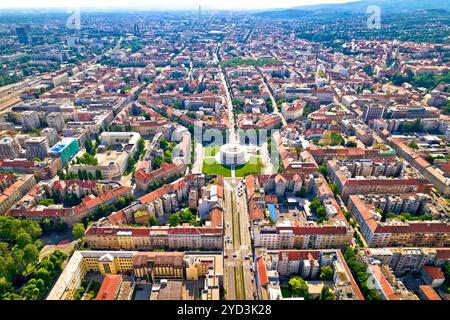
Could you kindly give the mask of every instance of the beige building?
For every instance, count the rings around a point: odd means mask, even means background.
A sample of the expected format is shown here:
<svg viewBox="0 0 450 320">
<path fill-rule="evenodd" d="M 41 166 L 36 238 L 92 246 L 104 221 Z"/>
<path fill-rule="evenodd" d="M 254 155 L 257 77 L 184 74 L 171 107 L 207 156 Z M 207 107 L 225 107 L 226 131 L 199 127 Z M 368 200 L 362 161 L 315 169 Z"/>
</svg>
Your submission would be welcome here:
<svg viewBox="0 0 450 320">
<path fill-rule="evenodd" d="M 18 176 L 14 183 L 13 183 L 8 187 L 4 189 L 0 196 L 0 214 L 4 214 L 7 210 L 23 197 L 36 183 L 35 176 L 31 174 L 22 175 Z"/>
<path fill-rule="evenodd" d="M 172 280 L 179 281 L 205 278 L 205 288 L 201 294 L 208 299 L 219 299 L 219 287 L 222 281 L 223 273 L 223 267 L 222 252 L 148 252 L 126 251 L 75 251 L 48 296 L 46 300 L 70 300 L 74 298 L 77 290 L 88 272 L 93 271 L 105 275 L 130 273 L 144 281 L 146 280 L 151 282 Z"/>
</svg>

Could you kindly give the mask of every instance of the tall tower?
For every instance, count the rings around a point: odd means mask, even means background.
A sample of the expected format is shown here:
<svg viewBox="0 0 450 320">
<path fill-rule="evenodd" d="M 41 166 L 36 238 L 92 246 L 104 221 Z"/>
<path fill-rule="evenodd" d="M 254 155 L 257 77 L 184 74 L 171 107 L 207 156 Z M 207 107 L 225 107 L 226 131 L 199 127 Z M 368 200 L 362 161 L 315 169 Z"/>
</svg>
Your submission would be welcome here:
<svg viewBox="0 0 450 320">
<path fill-rule="evenodd" d="M 201 6 L 199 6 L 199 10 L 198 14 L 199 14 L 198 18 L 199 22 L 199 25 L 202 26 L 201 13 Z"/>
</svg>

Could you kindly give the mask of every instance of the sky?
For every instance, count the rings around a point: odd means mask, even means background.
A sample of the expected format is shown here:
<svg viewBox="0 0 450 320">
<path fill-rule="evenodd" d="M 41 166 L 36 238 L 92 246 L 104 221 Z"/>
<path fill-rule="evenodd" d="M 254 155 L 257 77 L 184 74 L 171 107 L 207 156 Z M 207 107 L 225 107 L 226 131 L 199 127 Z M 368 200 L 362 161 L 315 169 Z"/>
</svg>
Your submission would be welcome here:
<svg viewBox="0 0 450 320">
<path fill-rule="evenodd" d="M 280 8 L 287 8 L 304 5 L 330 3 L 338 3 L 354 1 L 356 0 L 13 0 L 15 1 L 0 0 L 0 8 L 72 8 L 77 7 L 81 8 L 85 7 L 108 8 L 121 7 L 119 8 L 132 7 L 159 9 L 193 9 L 201 6 L 205 9 L 221 9 L 225 10 L 240 9 L 257 9 Z"/>
</svg>

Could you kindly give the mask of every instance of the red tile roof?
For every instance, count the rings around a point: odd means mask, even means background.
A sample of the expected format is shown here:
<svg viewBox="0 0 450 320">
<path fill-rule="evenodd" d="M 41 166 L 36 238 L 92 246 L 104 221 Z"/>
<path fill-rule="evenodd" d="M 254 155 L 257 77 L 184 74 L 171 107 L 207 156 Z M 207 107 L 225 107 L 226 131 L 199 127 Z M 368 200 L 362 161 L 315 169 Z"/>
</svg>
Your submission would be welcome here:
<svg viewBox="0 0 450 320">
<path fill-rule="evenodd" d="M 269 283 L 266 267 L 263 259 L 261 256 L 257 258 L 257 267 L 260 285 L 263 286 L 267 285 Z"/>
<path fill-rule="evenodd" d="M 122 281 L 122 276 L 120 275 L 115 275 L 107 274 L 104 279 L 97 295 L 96 300 L 116 300 Z"/>
<path fill-rule="evenodd" d="M 442 300 L 435 290 L 434 290 L 432 286 L 428 285 L 421 285 L 420 284 L 419 289 L 428 300 L 433 300 L 435 301 Z"/>
<path fill-rule="evenodd" d="M 421 270 L 430 276 L 432 280 L 441 280 L 445 279 L 445 276 L 439 267 L 431 266 L 424 266 Z"/>
<path fill-rule="evenodd" d="M 212 210 L 210 214 L 211 227 L 216 228 L 221 228 L 223 224 L 223 214 L 221 209 L 216 208 Z"/>
</svg>

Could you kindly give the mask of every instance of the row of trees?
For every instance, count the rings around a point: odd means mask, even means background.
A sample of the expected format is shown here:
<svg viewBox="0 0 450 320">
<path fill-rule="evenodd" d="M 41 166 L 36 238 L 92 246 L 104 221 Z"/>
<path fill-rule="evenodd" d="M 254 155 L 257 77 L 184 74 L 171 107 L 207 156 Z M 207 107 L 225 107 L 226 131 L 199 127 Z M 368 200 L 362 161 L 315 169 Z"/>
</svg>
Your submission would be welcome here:
<svg viewBox="0 0 450 320">
<path fill-rule="evenodd" d="M 96 221 L 111 214 L 112 213 L 120 210 L 126 207 L 132 203 L 135 200 L 133 196 L 127 196 L 125 197 L 119 197 L 115 203 L 110 205 L 100 204 L 95 212 L 90 214 L 90 215 L 84 217 L 81 222 L 86 228 L 90 222 Z"/>
<path fill-rule="evenodd" d="M 98 161 L 96 157 L 87 152 L 86 152 L 81 156 L 83 157 L 77 157 L 71 162 L 74 164 L 83 164 L 95 166 L 98 164 Z"/>
<path fill-rule="evenodd" d="M 134 174 L 137 161 L 145 155 L 145 140 L 141 138 L 138 141 L 137 151 L 136 154 L 128 159 L 127 168 L 125 172 L 125 175 Z"/>
<path fill-rule="evenodd" d="M 404 221 L 413 221 L 417 220 L 422 221 L 432 220 L 433 216 L 432 214 L 426 214 L 415 216 L 408 212 L 403 212 L 399 214 L 389 213 L 387 214 L 387 218 L 392 219 L 396 218 L 401 220 Z"/>
<path fill-rule="evenodd" d="M 369 275 L 367 274 L 365 265 L 357 260 L 356 256 L 358 251 L 352 248 L 347 248 L 344 254 L 344 257 L 348 266 L 350 269 L 353 276 L 361 289 L 362 293 L 366 300 L 381 300 L 381 297 L 378 291 L 374 289 L 370 289 L 368 286 Z"/>
<path fill-rule="evenodd" d="M 55 222 L 47 218 L 39 222 L 39 224 L 42 230 L 42 233 L 59 232 L 63 232 L 67 230 L 68 229 L 68 225 L 64 222 L 60 221 L 61 222 Z"/>
<path fill-rule="evenodd" d="M 417 119 L 413 122 L 403 122 L 400 126 L 399 131 L 402 133 L 407 133 L 420 132 L 423 130 L 423 126 L 420 119 Z"/>
<path fill-rule="evenodd" d="M 58 176 L 60 180 L 99 180 L 104 179 L 100 170 L 96 170 L 94 174 L 85 170 L 78 169 L 77 173 L 76 173 L 60 170 L 57 173 Z"/>
<path fill-rule="evenodd" d="M 262 58 L 254 60 L 255 59 L 248 59 L 237 57 L 236 57 L 220 63 L 223 69 L 224 68 L 233 68 L 239 66 L 250 66 L 261 67 L 265 65 L 282 65 L 282 62 L 276 59 L 268 58 Z"/>
<path fill-rule="evenodd" d="M 200 223 L 197 221 L 196 216 L 197 211 L 189 208 L 185 208 L 183 209 L 182 209 L 178 212 L 169 216 L 169 225 L 173 227 L 183 223 L 188 223 L 191 225 L 196 226 L 200 226 Z"/>
<path fill-rule="evenodd" d="M 324 205 L 322 205 L 320 199 L 317 197 L 315 197 L 310 203 L 309 208 L 311 212 L 317 216 L 317 221 L 318 223 L 322 223 L 327 220 L 326 213 L 326 209 Z"/>
<path fill-rule="evenodd" d="M 96 151 L 97 147 L 100 142 L 98 135 L 96 135 L 96 139 L 95 142 L 91 142 L 93 141 L 88 137 L 87 136 L 84 144 L 86 151 L 89 155 L 94 156 L 96 155 Z"/>
<path fill-rule="evenodd" d="M 148 193 L 158 189 L 165 185 L 177 180 L 182 176 L 181 174 L 177 174 L 170 177 L 162 179 L 156 179 L 154 180 L 148 185 L 147 190 Z"/>
</svg>

